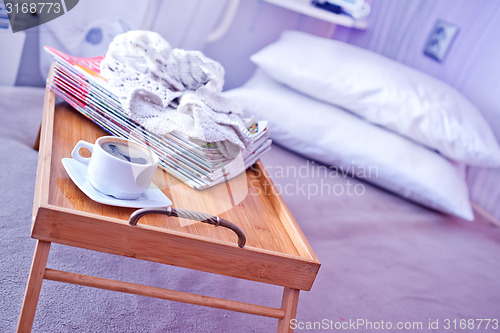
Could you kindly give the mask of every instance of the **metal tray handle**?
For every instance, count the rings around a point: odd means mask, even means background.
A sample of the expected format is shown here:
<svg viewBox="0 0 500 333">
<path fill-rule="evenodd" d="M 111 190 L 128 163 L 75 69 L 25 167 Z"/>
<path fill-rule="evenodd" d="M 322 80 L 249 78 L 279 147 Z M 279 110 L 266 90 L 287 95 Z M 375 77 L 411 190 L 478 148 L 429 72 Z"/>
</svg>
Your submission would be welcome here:
<svg viewBox="0 0 500 333">
<path fill-rule="evenodd" d="M 243 248 L 246 242 L 246 236 L 244 232 L 239 227 L 232 223 L 228 221 L 217 216 L 213 216 L 209 214 L 189 210 L 167 207 L 165 208 L 146 208 L 137 210 L 130 215 L 129 222 L 130 225 L 136 225 L 139 219 L 144 216 L 150 214 L 163 214 L 169 216 L 184 218 L 211 224 L 217 226 L 222 226 L 227 228 L 231 230 L 237 234 L 238 238 L 238 247 Z"/>
</svg>

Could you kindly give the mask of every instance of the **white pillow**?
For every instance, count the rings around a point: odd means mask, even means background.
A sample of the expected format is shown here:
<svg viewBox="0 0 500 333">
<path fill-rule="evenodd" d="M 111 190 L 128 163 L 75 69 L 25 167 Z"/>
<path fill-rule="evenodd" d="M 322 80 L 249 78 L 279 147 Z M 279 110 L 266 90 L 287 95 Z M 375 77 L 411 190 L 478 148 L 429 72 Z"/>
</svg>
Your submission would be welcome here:
<svg viewBox="0 0 500 333">
<path fill-rule="evenodd" d="M 278 83 L 261 71 L 257 72 L 243 87 L 224 92 L 224 96 L 241 104 L 248 113 L 254 114 L 259 119 L 269 119 L 272 139 L 289 149 L 330 166 L 338 166 L 356 175 L 364 172 L 367 181 L 371 182 L 409 199 L 427 206 L 472 221 L 473 216 L 469 200 L 467 187 L 457 167 L 440 155 L 399 135 L 372 124 L 335 106 L 311 98 L 286 87 Z"/>
<path fill-rule="evenodd" d="M 500 149 L 492 131 L 476 107 L 457 91 L 445 83 L 423 73 L 375 53 L 358 47 L 330 39 L 326 39 L 295 31 L 285 31 L 278 41 L 266 47 L 252 56 L 251 60 L 276 80 L 304 93 L 324 101 L 340 106 L 357 114 L 372 122 L 393 130 L 433 149 L 454 160 L 473 165 L 486 166 L 500 166 Z"/>
</svg>

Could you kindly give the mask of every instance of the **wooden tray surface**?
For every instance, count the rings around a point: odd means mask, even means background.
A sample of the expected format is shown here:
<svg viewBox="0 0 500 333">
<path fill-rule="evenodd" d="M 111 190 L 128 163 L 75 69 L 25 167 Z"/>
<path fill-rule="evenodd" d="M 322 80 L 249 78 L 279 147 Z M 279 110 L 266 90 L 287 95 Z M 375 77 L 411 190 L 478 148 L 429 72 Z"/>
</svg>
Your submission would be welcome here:
<svg viewBox="0 0 500 333">
<path fill-rule="evenodd" d="M 47 88 L 42 126 L 39 161 L 34 206 L 35 221 L 32 236 L 39 239 L 192 268 L 307 290 L 311 287 L 320 265 L 318 260 L 279 194 L 272 190 L 274 185 L 260 162 L 235 179 L 204 190 L 194 190 L 159 168 L 153 181 L 173 202 L 173 207 L 195 210 L 219 216 L 236 224 L 247 234 L 247 245 L 242 250 L 236 247 L 237 237 L 231 230 L 207 224 L 159 215 L 150 215 L 142 218 L 134 228 L 126 223 L 130 215 L 135 209 L 113 207 L 92 201 L 72 182 L 63 167 L 61 159 L 70 156 L 73 148 L 80 139 L 94 143 L 99 136 L 109 135 L 66 103 L 55 105 L 54 94 Z M 157 249 L 141 250 L 147 247 L 147 240 L 141 238 L 142 243 L 136 244 L 129 238 L 156 234 L 161 231 L 160 236 L 169 235 L 179 241 L 182 248 L 165 249 L 166 253 L 161 254 Z M 210 252 L 202 246 L 207 246 L 224 257 L 213 264 L 204 265 L 203 260 L 191 262 L 185 258 L 197 255 L 196 251 Z M 241 265 L 252 262 L 253 268 L 240 266 L 224 271 L 231 260 L 239 260 Z M 172 255 L 172 251 L 185 252 L 179 259 L 164 260 L 161 255 Z M 106 222 L 110 222 L 114 234 L 102 236 L 107 233 Z M 294 274 L 299 274 L 298 278 L 277 278 L 283 274 Z M 261 270 L 267 259 L 276 266 Z M 257 274 L 252 272 L 240 274 L 239 269 L 247 272 L 250 268 L 263 271 Z M 83 238 L 102 237 L 101 243 Z M 268 279 L 266 271 L 273 271 L 275 267 L 277 271 Z M 90 233 L 80 240 L 77 234 Z M 163 246 L 159 237 L 157 242 L 155 246 Z M 144 235 L 137 234 L 138 229 L 144 231 Z M 107 248 L 105 243 L 114 244 Z M 95 221 L 103 221 L 99 226 Z M 175 243 L 171 240 L 167 247 Z M 201 244 L 202 249 L 195 248 Z M 121 236 L 121 242 L 116 238 Z"/>
</svg>

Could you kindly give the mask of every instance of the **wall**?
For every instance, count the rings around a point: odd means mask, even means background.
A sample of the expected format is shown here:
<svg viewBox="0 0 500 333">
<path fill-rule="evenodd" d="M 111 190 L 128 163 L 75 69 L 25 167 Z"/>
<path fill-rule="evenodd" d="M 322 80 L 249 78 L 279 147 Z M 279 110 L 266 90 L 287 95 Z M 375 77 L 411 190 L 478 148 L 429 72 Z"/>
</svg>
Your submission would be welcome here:
<svg viewBox="0 0 500 333">
<path fill-rule="evenodd" d="M 56 19 L 21 33 L 26 35 L 24 46 L 17 75 L 16 85 L 31 86 L 43 86 L 53 57 L 43 52 L 43 46 L 48 45 L 77 56 L 95 56 L 104 54 L 109 43 L 115 35 L 129 29 L 143 29 L 156 31 L 169 41 L 172 46 L 189 49 L 200 49 L 204 46 L 206 38 L 216 24 L 228 0 L 143 0 L 139 2 L 132 0 L 108 0 L 104 3 L 100 0 L 86 0 L 80 2 L 77 6 L 66 14 Z M 87 32 L 99 27 L 103 37 L 99 43 L 91 42 L 86 40 Z M 9 50 L 3 50 L 0 54 L 0 73 L 5 72 L 8 65 L 7 57 L 18 57 L 13 54 L 8 54 Z M 7 44 L 7 37 L 18 37 L 9 32 L 0 32 L 0 45 Z"/>
<path fill-rule="evenodd" d="M 281 32 L 288 29 L 305 31 L 323 37 L 331 27 L 331 24 L 304 16 L 258 0 L 241 0 L 240 5 L 230 29 L 219 41 L 206 45 L 203 51 L 206 55 L 222 63 L 226 70 L 225 83 L 225 89 L 230 89 L 241 85 L 254 73 L 255 67 L 249 60 L 250 55 L 279 38 Z"/>
<path fill-rule="evenodd" d="M 333 38 L 351 43 L 374 51 L 430 74 L 454 86 L 477 105 L 500 140 L 500 66 L 498 62 L 500 58 L 500 0 L 413 0 L 409 1 L 383 0 L 373 0 L 372 13 L 369 18 L 369 30 L 361 31 L 341 27 L 337 27 Z M 248 60 L 249 56 L 264 46 L 277 39 L 282 31 L 288 29 L 302 30 L 320 36 L 327 36 L 330 25 L 257 0 L 243 0 L 231 29 L 220 41 L 206 46 L 204 50 L 207 55 L 221 62 L 226 67 L 226 90 L 243 84 L 255 70 L 255 66 Z M 500 220 L 500 169 L 491 169 L 469 168 L 468 177 L 472 199 Z M 447 56 L 441 64 L 423 55 L 423 49 L 429 33 L 438 18 L 457 25 L 460 30 Z"/>
</svg>

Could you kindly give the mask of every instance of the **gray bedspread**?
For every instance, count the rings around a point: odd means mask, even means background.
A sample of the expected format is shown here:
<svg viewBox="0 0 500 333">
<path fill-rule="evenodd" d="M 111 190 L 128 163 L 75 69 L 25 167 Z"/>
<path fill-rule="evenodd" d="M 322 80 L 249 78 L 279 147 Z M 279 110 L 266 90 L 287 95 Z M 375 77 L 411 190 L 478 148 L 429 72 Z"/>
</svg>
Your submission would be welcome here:
<svg viewBox="0 0 500 333">
<path fill-rule="evenodd" d="M 500 318 L 500 229 L 479 218 L 471 223 L 446 216 L 408 202 L 371 185 L 337 174 L 325 173 L 325 169 L 279 147 L 275 146 L 262 160 L 278 186 L 291 210 L 322 263 L 317 279 L 311 291 L 301 293 L 296 325 L 298 332 L 333 331 L 344 322 L 345 332 L 376 332 L 377 325 L 422 324 L 422 330 L 401 328 L 400 332 L 428 332 L 461 331 L 457 329 L 445 330 L 447 323 L 453 326 L 453 320 Z M 276 328 L 276 320 L 255 316 L 48 281 L 44 281 L 34 325 L 33 332 L 273 332 Z M 14 332 L 21 305 L 35 243 L 29 236 L 37 154 L 31 147 L 37 133 L 42 111 L 42 91 L 37 89 L 0 88 L 0 167 L 0 231 L 1 248 L 0 265 L 0 332 Z M 279 307 L 282 288 L 111 255 L 53 244 L 48 267 L 179 290 Z M 477 329 L 468 331 L 491 332 L 491 326 L 489 330 Z"/>
</svg>

